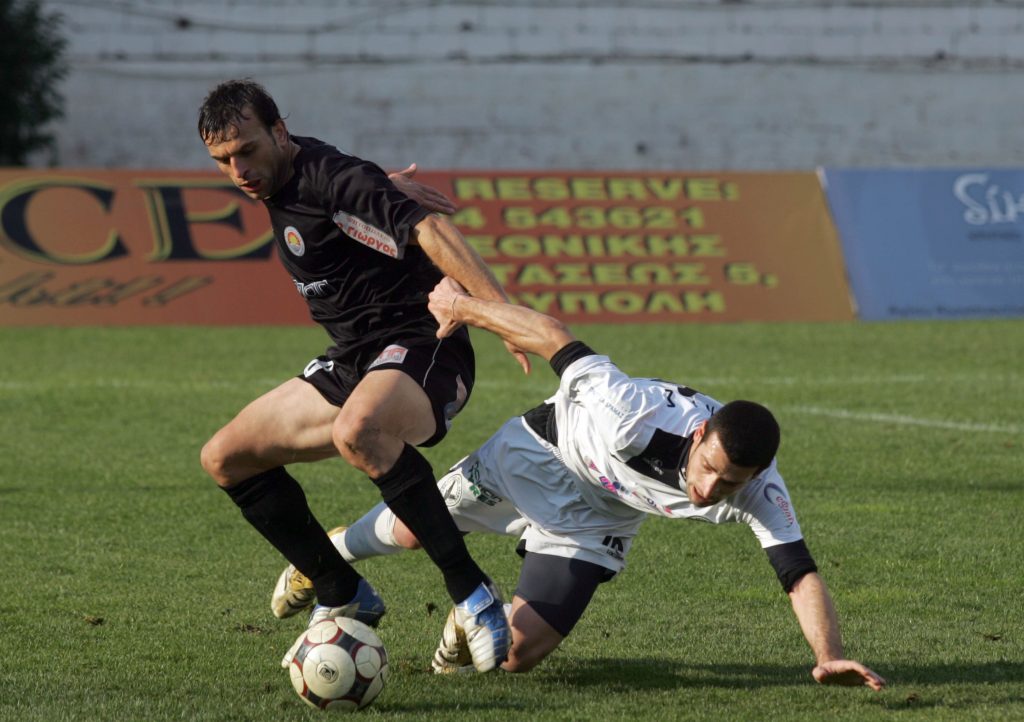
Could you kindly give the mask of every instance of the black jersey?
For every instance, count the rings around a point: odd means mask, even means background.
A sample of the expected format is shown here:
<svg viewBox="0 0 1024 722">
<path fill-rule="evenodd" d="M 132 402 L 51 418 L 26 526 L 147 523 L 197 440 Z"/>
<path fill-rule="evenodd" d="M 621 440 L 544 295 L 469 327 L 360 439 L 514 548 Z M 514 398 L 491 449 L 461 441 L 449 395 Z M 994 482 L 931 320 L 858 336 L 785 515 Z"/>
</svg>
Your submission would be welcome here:
<svg viewBox="0 0 1024 722">
<path fill-rule="evenodd" d="M 433 339 L 438 325 L 427 309 L 427 296 L 443 275 L 419 247 L 408 243 L 413 228 L 428 215 L 428 211 L 396 189 L 381 168 L 313 138 L 291 136 L 299 147 L 292 177 L 264 203 L 269 211 L 279 256 L 308 305 L 312 319 L 325 328 L 336 346 L 327 355 L 363 369 L 392 341 L 415 338 Z M 468 342 L 468 332 L 460 328 L 460 336 Z"/>
</svg>

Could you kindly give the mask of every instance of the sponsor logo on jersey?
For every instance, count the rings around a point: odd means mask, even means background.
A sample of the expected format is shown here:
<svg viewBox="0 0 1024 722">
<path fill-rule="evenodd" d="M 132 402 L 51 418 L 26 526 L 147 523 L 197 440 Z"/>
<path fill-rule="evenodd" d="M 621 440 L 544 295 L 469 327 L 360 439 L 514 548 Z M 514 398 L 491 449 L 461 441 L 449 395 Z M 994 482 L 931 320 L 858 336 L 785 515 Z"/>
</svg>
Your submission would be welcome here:
<svg viewBox="0 0 1024 722">
<path fill-rule="evenodd" d="M 608 555 L 620 561 L 624 559 L 625 551 L 625 545 L 622 538 L 608 535 L 602 541 L 602 545 L 606 547 L 605 552 Z"/>
<path fill-rule="evenodd" d="M 789 501 L 781 487 L 773 483 L 768 483 L 764 489 L 764 495 L 767 500 L 779 508 L 787 521 L 787 527 L 792 526 L 795 520 Z"/>
<path fill-rule="evenodd" d="M 299 293 L 305 298 L 323 297 L 333 292 L 333 288 L 330 286 L 330 282 L 326 280 L 319 280 L 308 283 L 304 283 L 293 278 L 293 281 Z"/>
<path fill-rule="evenodd" d="M 382 230 L 356 217 L 338 210 L 334 215 L 332 220 L 344 233 L 354 240 L 370 248 L 393 258 L 399 258 L 398 244 L 395 239 Z"/>
<path fill-rule="evenodd" d="M 305 368 L 303 373 L 304 377 L 308 378 L 318 371 L 322 371 L 329 372 L 333 370 L 334 364 L 333 360 L 327 360 L 316 358 L 309 362 Z"/>
<path fill-rule="evenodd" d="M 485 487 L 481 483 L 480 463 L 478 459 L 470 467 L 467 472 L 469 490 L 477 501 L 488 506 L 493 506 L 502 501 L 501 497 Z"/>
<path fill-rule="evenodd" d="M 368 370 L 383 364 L 391 363 L 395 363 L 399 364 L 403 363 L 408 353 L 408 349 L 399 345 L 393 344 L 385 348 L 377 358 L 368 366 Z"/>
<path fill-rule="evenodd" d="M 628 488 L 618 481 L 610 478 L 599 470 L 592 460 L 587 460 L 588 467 L 595 475 L 601 487 L 613 494 L 622 497 L 635 497 L 651 508 L 669 517 L 673 514 L 670 509 L 660 504 L 649 496 Z"/>
<path fill-rule="evenodd" d="M 305 249 L 304 241 L 298 230 L 292 226 L 287 226 L 284 231 L 284 238 L 286 246 L 293 255 L 300 257 L 304 255 Z"/>
<path fill-rule="evenodd" d="M 618 418 L 621 419 L 625 418 L 628 412 L 628 409 L 605 397 L 599 397 L 599 400 L 606 410 Z"/>
</svg>

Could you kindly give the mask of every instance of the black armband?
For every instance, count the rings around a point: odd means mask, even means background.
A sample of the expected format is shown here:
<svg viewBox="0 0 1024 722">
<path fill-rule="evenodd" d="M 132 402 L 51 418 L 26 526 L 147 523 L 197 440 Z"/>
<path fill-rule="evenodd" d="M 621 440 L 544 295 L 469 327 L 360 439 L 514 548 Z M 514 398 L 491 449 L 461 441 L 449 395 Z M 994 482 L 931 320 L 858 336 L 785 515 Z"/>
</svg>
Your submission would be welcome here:
<svg viewBox="0 0 1024 722">
<path fill-rule="evenodd" d="M 780 582 L 787 593 L 791 591 L 800 578 L 809 573 L 817 571 L 817 567 L 803 539 L 796 541 L 766 548 L 765 550 Z"/>
<path fill-rule="evenodd" d="M 594 351 L 582 341 L 574 340 L 563 347 L 553 355 L 550 361 L 551 366 L 555 373 L 560 377 L 568 366 L 575 361 L 586 356 L 596 355 Z"/>
</svg>

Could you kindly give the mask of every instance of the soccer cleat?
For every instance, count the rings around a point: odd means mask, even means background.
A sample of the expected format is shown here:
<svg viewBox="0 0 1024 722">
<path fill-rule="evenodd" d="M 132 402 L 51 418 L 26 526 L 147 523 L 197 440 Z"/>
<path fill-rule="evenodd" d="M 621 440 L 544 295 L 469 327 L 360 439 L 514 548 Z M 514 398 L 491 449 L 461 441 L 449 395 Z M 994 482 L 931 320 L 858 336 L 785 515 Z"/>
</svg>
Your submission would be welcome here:
<svg viewBox="0 0 1024 722">
<path fill-rule="evenodd" d="M 510 631 L 502 600 L 492 582 L 482 582 L 470 596 L 454 607 L 454 624 L 463 628 L 473 665 L 478 672 L 485 672 L 494 669 L 506 659 L 510 644 Z"/>
<path fill-rule="evenodd" d="M 280 619 L 290 617 L 311 606 L 315 602 L 316 596 L 315 590 L 311 580 L 296 569 L 293 565 L 289 564 L 281 574 L 272 594 L 271 609 L 274 616 Z M 328 536 L 332 538 L 344 532 L 347 527 L 339 526 L 329 531 Z"/>
<path fill-rule="evenodd" d="M 431 662 L 431 666 L 435 674 L 462 674 L 475 672 L 466 637 L 465 630 L 455 622 L 455 610 L 453 607 L 448 616 L 443 631 L 441 640 Z"/>
<path fill-rule="evenodd" d="M 360 579 L 355 596 L 347 604 L 335 607 L 316 605 L 311 612 L 307 628 L 311 628 L 320 622 L 339 617 L 348 617 L 373 627 L 377 626 L 381 618 L 386 612 L 386 607 L 383 600 L 369 582 L 364 579 Z M 282 668 L 288 668 L 304 636 L 300 635 L 282 659 L 281 664 Z"/>
<path fill-rule="evenodd" d="M 315 602 L 316 594 L 312 582 L 304 575 L 296 569 L 294 565 L 289 564 L 280 575 L 272 595 L 271 604 L 271 609 L 274 616 L 280 619 L 287 618 L 307 608 Z"/>
</svg>

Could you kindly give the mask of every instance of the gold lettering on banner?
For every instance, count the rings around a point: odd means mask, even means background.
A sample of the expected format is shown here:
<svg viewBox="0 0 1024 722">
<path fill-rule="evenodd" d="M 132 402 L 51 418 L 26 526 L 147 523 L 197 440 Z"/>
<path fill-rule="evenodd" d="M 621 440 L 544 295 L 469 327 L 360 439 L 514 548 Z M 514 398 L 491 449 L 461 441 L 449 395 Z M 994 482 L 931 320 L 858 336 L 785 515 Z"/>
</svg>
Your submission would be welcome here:
<svg viewBox="0 0 1024 722">
<path fill-rule="evenodd" d="M 240 233 L 244 232 L 239 202 L 252 202 L 227 180 L 187 179 L 181 180 L 162 179 L 158 180 L 139 180 L 134 183 L 143 192 L 155 247 L 149 261 L 181 260 L 236 261 L 268 259 L 272 252 L 273 229 L 268 229 L 263 233 L 232 248 L 217 250 L 205 250 L 197 248 L 193 239 L 191 227 L 198 224 L 215 224 L 224 225 Z M 220 208 L 209 212 L 193 212 L 186 209 L 182 191 L 191 189 L 205 189 L 228 192 L 234 197 Z"/>
<path fill-rule="evenodd" d="M 726 254 L 720 236 L 712 234 L 612 234 L 608 235 L 592 234 L 544 234 L 540 235 L 513 234 L 509 235 L 465 235 L 467 242 L 485 259 L 502 257 L 519 258 L 541 257 L 608 258 L 634 257 L 639 258 L 662 257 L 720 257 Z"/>
<path fill-rule="evenodd" d="M 64 189 L 77 190 L 86 193 L 94 199 L 98 207 L 106 214 L 110 212 L 115 193 L 113 186 L 86 178 L 58 176 L 20 179 L 0 188 L 0 243 L 13 253 L 33 261 L 67 265 L 86 265 L 125 256 L 129 253 L 124 245 L 116 228 L 111 227 L 103 240 L 97 243 L 94 248 L 73 254 L 63 253 L 47 249 L 42 239 L 36 238 L 30 230 L 27 215 L 29 204 L 37 194 L 44 194 L 47 190 Z M 69 227 L 68 232 L 73 233 L 74 229 Z"/>
<path fill-rule="evenodd" d="M 168 283 L 163 276 L 143 276 L 122 280 L 106 277 L 94 277 L 78 280 L 65 284 L 58 281 L 57 274 L 53 272 L 35 272 L 21 275 L 9 281 L 0 282 L 0 306 L 5 304 L 17 307 L 51 307 L 66 308 L 90 306 L 102 306 L 113 307 L 149 291 L 153 294 L 142 299 L 143 306 L 158 303 L 162 305 L 212 283 L 213 279 L 209 277 L 185 277 Z"/>
<path fill-rule="evenodd" d="M 458 210 L 450 218 L 451 222 L 458 227 L 463 228 L 478 229 L 486 225 L 486 219 L 481 209 L 475 206 L 468 206 Z"/>
<path fill-rule="evenodd" d="M 726 299 L 720 291 L 686 291 L 682 292 L 658 291 L 647 293 L 636 291 L 608 291 L 601 293 L 590 291 L 566 291 L 554 292 L 546 291 L 541 293 L 521 292 L 512 295 L 512 300 L 539 312 L 592 316 L 608 314 L 617 315 L 637 315 L 642 313 L 664 315 L 720 314 L 726 311 Z"/>
<path fill-rule="evenodd" d="M 552 306 L 556 300 L 556 294 L 552 292 L 533 293 L 524 291 L 518 294 L 519 302 L 528 307 L 536 311 L 543 313 L 550 313 L 554 310 Z"/>
<path fill-rule="evenodd" d="M 207 275 L 197 277 L 186 277 L 170 284 L 165 288 L 143 300 L 143 304 L 149 306 L 163 306 L 176 299 L 212 284 L 215 280 Z"/>
<path fill-rule="evenodd" d="M 675 285 L 707 285 L 711 282 L 705 271 L 705 263 L 668 263 L 642 262 L 633 264 L 619 263 L 555 263 L 551 264 L 535 263 L 516 264 L 512 263 L 493 263 L 489 266 L 501 284 L 525 286 L 539 285 L 558 286 Z"/>
<path fill-rule="evenodd" d="M 558 176 L 503 176 L 499 177 L 456 177 L 452 183 L 457 201 L 510 201 L 514 202 L 551 201 L 613 201 L 622 200 L 642 202 L 660 201 L 664 202 L 693 201 L 710 202 L 731 201 L 739 199 L 739 187 L 733 182 L 710 177 L 673 177 L 625 176 L 592 177 L 586 176 L 562 177 Z"/>
<path fill-rule="evenodd" d="M 592 206 L 559 206 L 540 208 L 533 205 L 509 205 L 503 207 L 501 216 L 505 226 L 511 230 L 558 229 L 578 228 L 585 231 L 611 230 L 673 230 L 682 228 L 699 229 L 705 224 L 703 210 L 698 206 L 679 208 L 668 206 L 616 206 L 612 207 Z"/>
</svg>

